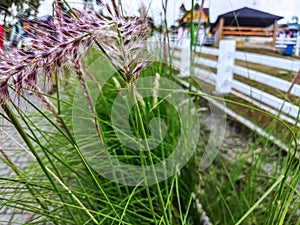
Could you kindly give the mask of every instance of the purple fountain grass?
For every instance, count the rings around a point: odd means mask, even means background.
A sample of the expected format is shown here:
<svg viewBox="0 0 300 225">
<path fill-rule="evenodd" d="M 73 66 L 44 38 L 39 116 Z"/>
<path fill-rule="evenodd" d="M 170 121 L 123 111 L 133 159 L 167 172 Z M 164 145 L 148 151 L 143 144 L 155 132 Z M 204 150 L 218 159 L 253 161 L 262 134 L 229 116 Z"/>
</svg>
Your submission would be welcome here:
<svg viewBox="0 0 300 225">
<path fill-rule="evenodd" d="M 147 30 L 147 24 L 143 23 L 141 18 L 126 18 L 122 17 L 115 2 L 114 6 L 114 12 L 109 8 L 111 15 L 110 17 L 105 17 L 94 11 L 75 12 L 79 18 L 65 17 L 63 18 L 56 13 L 54 17 L 54 26 L 48 26 L 46 30 L 38 27 L 46 27 L 46 25 L 37 27 L 38 36 L 32 48 L 34 55 L 28 55 L 17 49 L 12 49 L 10 55 L 6 54 L 1 50 L 0 55 L 0 98 L 4 101 L 10 98 L 8 87 L 11 80 L 14 85 L 15 89 L 18 94 L 22 94 L 23 88 L 29 88 L 37 91 L 37 69 L 41 70 L 47 80 L 51 81 L 55 71 L 61 70 L 63 65 L 68 65 L 78 72 L 83 65 L 80 61 L 82 56 L 86 55 L 91 48 L 96 43 L 102 52 L 108 57 L 112 64 L 118 71 L 126 82 L 130 82 L 138 78 L 140 72 L 149 62 L 144 55 L 146 47 L 145 39 Z M 80 74 L 79 79 L 82 79 L 82 74 Z"/>
</svg>

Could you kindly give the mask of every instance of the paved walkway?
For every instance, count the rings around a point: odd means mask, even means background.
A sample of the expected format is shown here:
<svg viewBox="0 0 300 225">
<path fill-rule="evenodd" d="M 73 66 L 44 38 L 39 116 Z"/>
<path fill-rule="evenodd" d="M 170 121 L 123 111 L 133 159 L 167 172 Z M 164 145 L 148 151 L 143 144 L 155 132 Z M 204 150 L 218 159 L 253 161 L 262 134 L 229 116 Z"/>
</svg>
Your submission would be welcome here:
<svg viewBox="0 0 300 225">
<path fill-rule="evenodd" d="M 8 157 L 11 162 L 16 165 L 19 169 L 24 171 L 29 164 L 29 163 L 33 158 L 28 151 L 26 146 L 18 133 L 10 123 L 4 118 L 0 115 L 0 167 L 0 178 L 6 178 L 15 177 L 16 175 L 14 171 L 3 161 L 4 157 Z M 32 215 L 27 212 L 26 213 L 21 210 L 17 210 L 10 207 L 5 207 L 6 201 L 0 200 L 0 225 L 13 224 L 23 224 Z M 1 198 L 8 198 L 14 199 L 14 193 L 10 190 L 5 189 L 3 185 L 1 189 L 1 184 L 4 180 L 0 180 L 0 194 Z M 15 101 L 20 107 L 23 110 L 30 113 L 34 111 L 31 106 L 20 98 L 19 100 L 15 98 Z M 25 92 L 25 96 L 32 102 L 37 103 L 36 97 L 28 92 Z M 1 109 L 0 111 L 2 114 L 3 112 Z"/>
</svg>

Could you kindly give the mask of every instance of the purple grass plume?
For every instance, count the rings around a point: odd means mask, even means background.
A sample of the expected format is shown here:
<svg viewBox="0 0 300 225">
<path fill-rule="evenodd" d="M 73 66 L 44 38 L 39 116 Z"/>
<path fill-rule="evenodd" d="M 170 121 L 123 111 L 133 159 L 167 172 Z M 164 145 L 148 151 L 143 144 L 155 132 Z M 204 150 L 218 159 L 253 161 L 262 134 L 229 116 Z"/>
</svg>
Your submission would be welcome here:
<svg viewBox="0 0 300 225">
<path fill-rule="evenodd" d="M 68 15 L 63 15 L 56 6 L 52 25 L 36 22 L 35 28 L 36 38 L 32 47 L 33 54 L 27 54 L 16 48 L 10 49 L 10 55 L 0 50 L 0 98 L 2 102 L 10 98 L 9 89 L 9 84 L 13 85 L 17 93 L 21 96 L 23 88 L 28 88 L 34 90 L 40 90 L 37 86 L 37 71 L 41 71 L 46 80 L 53 81 L 52 77 L 57 73 L 63 69 L 62 65 L 67 65 L 77 73 L 79 80 L 84 78 L 82 72 L 83 63 L 79 63 L 92 47 L 96 47 L 107 57 L 123 78 L 128 83 L 137 79 L 141 70 L 147 66 L 149 62 L 145 53 L 146 46 L 147 24 L 145 19 L 140 17 L 133 17 L 127 18 L 123 17 L 120 8 L 116 2 L 112 0 L 112 9 L 107 5 L 110 15 L 104 16 L 95 11 L 90 10 L 86 11 L 73 11 Z"/>
</svg>

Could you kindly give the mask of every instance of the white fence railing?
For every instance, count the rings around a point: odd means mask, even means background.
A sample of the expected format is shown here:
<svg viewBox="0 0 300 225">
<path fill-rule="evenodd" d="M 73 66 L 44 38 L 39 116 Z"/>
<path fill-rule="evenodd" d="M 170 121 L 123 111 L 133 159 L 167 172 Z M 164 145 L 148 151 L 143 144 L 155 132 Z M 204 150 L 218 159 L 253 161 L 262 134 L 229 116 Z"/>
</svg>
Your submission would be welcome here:
<svg viewBox="0 0 300 225">
<path fill-rule="evenodd" d="M 299 32 L 297 36 L 292 38 L 290 37 L 280 36 L 276 38 L 275 49 L 276 47 L 277 51 L 283 54 L 285 51 L 288 45 L 292 45 L 293 47 L 293 55 L 294 55 L 298 57 L 300 56 L 300 34 Z M 207 46 L 212 46 L 214 43 L 214 37 L 212 36 L 207 36 L 202 34 L 202 35 L 199 36 L 197 44 Z M 182 42 L 181 39 L 185 37 L 182 36 L 180 38 L 177 33 L 173 33 L 170 35 L 172 43 L 173 42 Z"/>
<path fill-rule="evenodd" d="M 276 49 L 279 51 L 281 50 L 283 53 L 284 51 L 288 45 L 292 45 L 293 47 L 294 52 L 295 56 L 299 56 L 300 48 L 300 34 L 298 33 L 297 37 L 289 38 L 291 37 L 277 37 L 275 45 Z"/>
<path fill-rule="evenodd" d="M 198 47 L 196 51 L 214 56 L 218 56 L 218 60 L 207 59 L 195 55 L 195 63 L 194 74 L 196 77 L 209 83 L 215 85 L 216 92 L 223 94 L 231 93 L 274 115 L 278 116 L 283 120 L 300 127 L 299 117 L 300 117 L 300 107 L 285 100 L 286 99 L 281 99 L 255 87 L 253 87 L 245 83 L 235 80 L 233 74 L 240 76 L 265 85 L 274 90 L 278 90 L 287 93 L 293 83 L 286 80 L 257 71 L 240 66 L 235 65 L 235 59 L 242 60 L 253 63 L 265 65 L 271 68 L 277 68 L 297 73 L 300 69 L 300 60 L 291 60 L 269 56 L 262 55 L 251 53 L 236 51 L 235 41 L 231 40 L 222 40 L 219 49 L 203 47 Z M 189 51 L 186 49 L 182 51 L 182 47 L 175 47 L 173 54 L 173 64 L 181 69 L 181 75 L 187 74 L 190 63 Z M 270 134 L 263 133 L 262 129 L 256 126 L 248 120 L 244 118 L 241 120 L 240 116 L 236 116 L 237 119 L 252 129 L 255 127 L 255 130 L 261 132 L 262 135 L 275 140 L 278 142 L 274 137 L 271 138 Z M 290 90 L 290 94 L 300 98 L 300 85 L 294 84 L 292 89 Z M 201 64 L 211 68 L 217 69 L 217 74 L 196 66 Z M 234 115 L 237 115 L 229 109 L 226 109 L 227 113 Z"/>
</svg>

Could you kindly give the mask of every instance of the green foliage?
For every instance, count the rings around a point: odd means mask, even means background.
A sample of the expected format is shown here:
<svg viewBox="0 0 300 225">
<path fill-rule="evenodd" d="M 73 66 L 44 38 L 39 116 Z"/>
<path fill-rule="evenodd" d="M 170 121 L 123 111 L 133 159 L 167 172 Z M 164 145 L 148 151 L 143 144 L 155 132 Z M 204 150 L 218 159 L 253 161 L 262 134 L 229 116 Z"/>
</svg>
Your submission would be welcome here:
<svg viewBox="0 0 300 225">
<path fill-rule="evenodd" d="M 11 7 L 11 6 L 13 2 L 12 0 L 4 0 L 6 1 L 1 1 L 0 6 L 2 8 L 6 8 L 7 10 L 7 8 Z"/>
<path fill-rule="evenodd" d="M 40 1 L 44 1 L 42 0 L 5 0 L 0 2 L 0 11 L 3 10 L 6 14 L 10 14 L 10 8 L 11 8 L 13 4 L 17 7 L 17 11 L 19 12 L 23 12 L 24 3 L 29 5 L 29 7 L 26 13 L 28 14 L 28 17 L 34 10 L 34 15 L 36 15 L 38 11 L 38 9 L 40 5 Z"/>
<path fill-rule="evenodd" d="M 35 109 L 35 113 L 29 115 L 16 107 L 20 119 L 25 123 L 26 131 L 16 125 L 16 128 L 28 138 L 27 143 L 37 160 L 27 171 L 17 168 L 16 177 L 3 179 L 1 185 L 4 190 L 17 190 L 11 195 L 4 197 L 8 192 L 2 193 L 1 200 L 6 202 L 6 207 L 12 207 L 24 209 L 35 214 L 27 224 L 42 223 L 47 221 L 53 224 L 176 224 L 197 224 L 198 218 L 192 198 L 192 194 L 196 178 L 189 172 L 196 169 L 193 159 L 181 172 L 164 181 L 157 184 L 131 187 L 113 182 L 104 178 L 88 164 L 82 156 L 77 143 L 72 134 L 72 101 L 78 81 L 72 81 L 71 88 L 63 92 L 65 99 L 52 99 L 60 102 L 61 117 L 68 132 L 66 133 L 58 126 L 52 116 L 39 110 L 35 105 L 28 101 Z M 99 96 L 96 108 L 105 144 L 109 152 L 121 161 L 131 164 L 141 165 L 150 164 L 147 160 L 148 156 L 132 150 L 120 143 L 114 132 L 110 118 L 112 105 L 116 96 L 121 92 L 110 78 L 103 86 L 103 94 Z M 146 132 L 149 136 L 147 126 L 151 118 L 158 116 L 168 122 L 171 130 L 162 143 L 155 149 L 150 152 L 154 163 L 164 160 L 175 148 L 179 134 L 180 121 L 176 112 L 166 101 L 160 99 L 159 104 L 155 106 L 155 110 L 151 110 L 154 106 L 153 98 L 146 98 L 146 108 L 141 109 L 141 113 Z M 164 67 L 160 64 L 154 64 L 141 73 L 141 78 L 157 72 L 164 76 Z M 139 126 L 135 123 L 137 112 L 133 109 L 130 114 L 132 124 L 132 132 L 139 136 L 141 131 Z M 40 118 L 46 121 L 42 127 L 36 124 L 33 118 Z M 126 84 L 119 76 L 118 80 L 126 91 Z M 97 53 L 91 52 L 91 57 L 98 57 Z M 89 58 L 86 63 L 93 62 Z"/>
<path fill-rule="evenodd" d="M 206 171 L 199 173 L 197 166 L 207 142 L 207 131 L 201 129 L 197 152 L 189 161 L 185 167 L 167 179 L 146 186 L 147 180 L 141 180 L 137 186 L 128 186 L 107 179 L 97 170 L 93 168 L 84 156 L 80 148 L 82 144 L 93 145 L 94 138 L 88 135 L 79 140 L 75 139 L 72 115 L 78 82 L 71 74 L 68 81 L 68 89 L 62 89 L 60 81 L 57 81 L 58 91 L 55 96 L 48 96 L 57 106 L 59 115 L 55 117 L 43 110 L 29 99 L 22 99 L 35 110 L 29 114 L 12 102 L 1 105 L 4 110 L 3 116 L 12 124 L 21 136 L 34 160 L 27 168 L 19 168 L 1 149 L 2 161 L 14 171 L 14 176 L 0 178 L 0 194 L 1 208 L 21 209 L 31 215 L 21 224 L 56 224 L 60 225 L 105 224 L 173 224 L 198 225 L 205 211 L 213 224 L 249 224 L 265 225 L 300 224 L 298 213 L 300 202 L 298 187 L 300 179 L 300 166 L 297 154 L 297 145 L 293 146 L 290 139 L 290 152 L 284 155 L 266 139 L 253 134 L 254 143 L 243 148 L 230 158 L 221 153 Z M 147 97 L 130 107 L 126 104 L 118 105 L 120 112 L 129 110 L 130 131 L 134 136 L 145 140 L 153 134 L 149 126 L 153 118 L 158 117 L 167 125 L 168 131 L 162 142 L 150 151 L 134 151 L 118 139 L 111 117 L 116 97 L 126 91 L 133 91 L 132 86 L 122 80 L 116 72 L 111 78 L 102 81 L 95 109 L 96 123 L 99 127 L 101 137 L 110 155 L 122 162 L 131 165 L 153 165 L 164 160 L 173 153 L 178 141 L 181 123 L 179 116 L 174 107 L 163 98 L 154 101 L 153 96 Z M 140 79 L 158 73 L 162 77 L 170 77 L 171 71 L 161 63 L 153 63 L 140 73 Z M 84 63 L 89 67 L 101 56 L 98 50 L 92 49 Z M 105 73 L 107 64 L 96 64 L 93 73 Z M 264 113 L 270 120 L 270 134 L 275 128 L 271 122 L 281 120 Z M 196 104 L 204 104 L 199 94 L 187 92 L 196 99 Z M 239 106 L 259 111 L 253 107 L 237 102 L 230 102 Z M 200 211 L 192 194 L 195 193 L 202 206 Z M 155 132 L 162 136 L 162 127 L 160 123 Z M 291 133 L 288 137 L 295 138 L 295 134 Z M 132 93 L 133 98 L 137 97 L 137 93 Z M 131 101 L 124 96 L 127 103 Z M 117 177 L 119 171 L 114 171 Z M 120 120 L 124 117 L 116 117 Z"/>
</svg>

